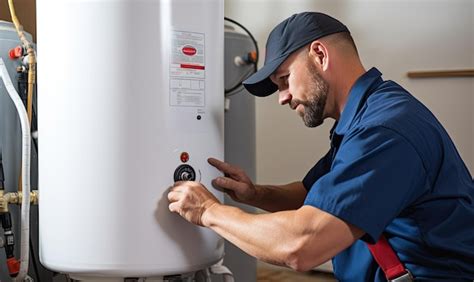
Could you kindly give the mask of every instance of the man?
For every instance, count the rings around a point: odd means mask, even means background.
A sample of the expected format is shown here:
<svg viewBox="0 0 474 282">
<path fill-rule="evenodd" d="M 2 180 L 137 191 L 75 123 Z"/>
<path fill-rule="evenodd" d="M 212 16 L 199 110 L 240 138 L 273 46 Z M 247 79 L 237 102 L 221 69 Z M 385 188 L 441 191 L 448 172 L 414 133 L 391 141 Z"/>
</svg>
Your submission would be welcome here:
<svg viewBox="0 0 474 282">
<path fill-rule="evenodd" d="M 369 251 L 369 246 L 386 238 L 403 265 L 401 276 L 409 277 L 405 268 L 418 280 L 470 281 L 474 279 L 474 188 L 473 179 L 446 132 L 430 111 L 400 86 L 391 81 L 383 81 L 380 72 L 374 68 L 366 71 L 361 63 L 354 43 L 346 26 L 335 19 L 320 13 L 300 13 L 292 16 L 278 25 L 269 35 L 264 67 L 244 82 L 245 87 L 255 96 L 267 96 L 279 89 L 279 104 L 287 104 L 300 115 L 307 127 L 317 127 L 328 117 L 337 120 L 331 132 L 331 150 L 308 173 L 302 181 L 279 186 L 254 185 L 241 169 L 212 158 L 208 162 L 226 175 L 213 180 L 213 185 L 227 193 L 235 200 L 267 210 L 268 214 L 250 214 L 234 207 L 223 205 L 199 182 L 178 182 L 169 191 L 169 209 L 193 223 L 210 228 L 249 254 L 269 263 L 286 266 L 301 271 L 309 270 L 332 258 L 336 277 L 342 281 L 384 281 L 386 276 Z"/>
</svg>

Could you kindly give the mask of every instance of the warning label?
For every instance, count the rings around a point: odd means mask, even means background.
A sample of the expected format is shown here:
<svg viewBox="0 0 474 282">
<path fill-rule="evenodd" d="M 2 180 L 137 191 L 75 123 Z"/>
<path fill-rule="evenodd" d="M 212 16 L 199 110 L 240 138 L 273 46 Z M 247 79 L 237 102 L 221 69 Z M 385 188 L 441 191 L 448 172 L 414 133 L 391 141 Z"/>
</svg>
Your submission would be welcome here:
<svg viewBox="0 0 474 282">
<path fill-rule="evenodd" d="M 170 106 L 201 107 L 205 106 L 205 35 L 202 33 L 179 31 L 172 31 L 172 40 L 170 64 Z"/>
</svg>

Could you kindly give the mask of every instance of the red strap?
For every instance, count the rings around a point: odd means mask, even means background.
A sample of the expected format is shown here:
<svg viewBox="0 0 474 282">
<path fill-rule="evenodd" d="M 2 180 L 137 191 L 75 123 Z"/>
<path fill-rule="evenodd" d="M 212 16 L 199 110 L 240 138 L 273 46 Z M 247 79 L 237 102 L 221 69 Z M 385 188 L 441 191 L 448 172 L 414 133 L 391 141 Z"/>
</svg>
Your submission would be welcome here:
<svg viewBox="0 0 474 282">
<path fill-rule="evenodd" d="M 404 266 L 399 259 L 397 255 L 392 248 L 383 234 L 375 244 L 371 244 L 367 243 L 368 248 L 377 262 L 384 272 L 387 280 L 391 280 L 401 276 L 407 272 Z"/>
</svg>

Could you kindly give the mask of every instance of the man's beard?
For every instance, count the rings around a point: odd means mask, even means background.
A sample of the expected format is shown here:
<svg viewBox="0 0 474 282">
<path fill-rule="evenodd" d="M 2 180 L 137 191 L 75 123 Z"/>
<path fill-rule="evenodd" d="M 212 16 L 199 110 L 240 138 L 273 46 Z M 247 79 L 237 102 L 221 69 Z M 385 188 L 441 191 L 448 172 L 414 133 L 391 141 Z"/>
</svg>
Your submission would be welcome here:
<svg viewBox="0 0 474 282">
<path fill-rule="evenodd" d="M 308 127 L 316 127 L 322 124 L 324 120 L 324 110 L 326 103 L 329 87 L 328 83 L 326 82 L 318 72 L 315 66 L 311 64 L 308 64 L 308 71 L 311 76 L 311 81 L 309 86 L 308 84 L 308 92 L 310 92 L 310 100 L 306 101 L 294 101 L 304 106 L 304 113 L 303 118 L 304 124 Z"/>
</svg>

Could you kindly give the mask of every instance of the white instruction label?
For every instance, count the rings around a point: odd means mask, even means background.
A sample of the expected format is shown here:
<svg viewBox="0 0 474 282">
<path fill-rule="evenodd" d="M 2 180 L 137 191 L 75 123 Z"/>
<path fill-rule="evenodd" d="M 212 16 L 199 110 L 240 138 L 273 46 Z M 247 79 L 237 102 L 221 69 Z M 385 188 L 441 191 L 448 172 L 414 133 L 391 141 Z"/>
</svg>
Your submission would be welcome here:
<svg viewBox="0 0 474 282">
<path fill-rule="evenodd" d="M 205 107 L 205 35 L 201 33 L 181 31 L 172 31 L 172 40 L 170 64 L 170 106 L 196 107 Z"/>
</svg>

